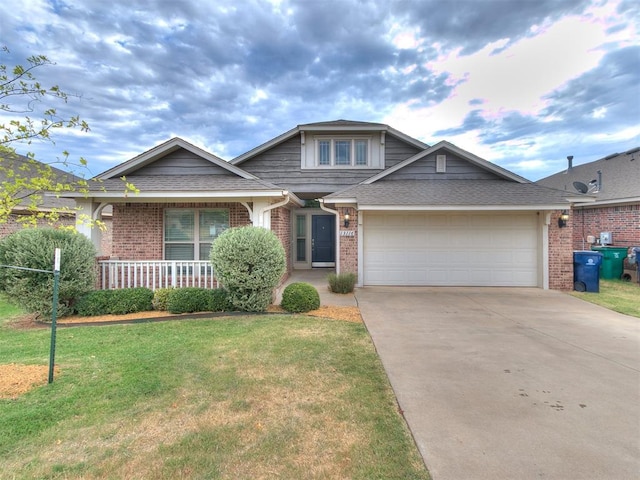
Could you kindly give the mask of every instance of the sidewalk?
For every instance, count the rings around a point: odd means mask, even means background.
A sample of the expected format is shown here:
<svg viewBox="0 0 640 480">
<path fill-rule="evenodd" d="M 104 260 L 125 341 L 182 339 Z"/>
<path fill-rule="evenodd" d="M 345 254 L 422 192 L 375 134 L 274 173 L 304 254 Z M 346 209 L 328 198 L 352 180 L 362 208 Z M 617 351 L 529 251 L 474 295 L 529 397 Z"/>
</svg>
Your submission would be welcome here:
<svg viewBox="0 0 640 480">
<path fill-rule="evenodd" d="M 336 294 L 329 291 L 327 278 L 330 273 L 334 273 L 334 268 L 316 268 L 307 270 L 294 270 L 286 282 L 276 289 L 276 298 L 274 303 L 277 305 L 281 304 L 282 292 L 289 284 L 297 282 L 303 282 L 311 284 L 319 291 L 321 306 L 358 306 L 354 293 L 344 294 Z"/>
</svg>

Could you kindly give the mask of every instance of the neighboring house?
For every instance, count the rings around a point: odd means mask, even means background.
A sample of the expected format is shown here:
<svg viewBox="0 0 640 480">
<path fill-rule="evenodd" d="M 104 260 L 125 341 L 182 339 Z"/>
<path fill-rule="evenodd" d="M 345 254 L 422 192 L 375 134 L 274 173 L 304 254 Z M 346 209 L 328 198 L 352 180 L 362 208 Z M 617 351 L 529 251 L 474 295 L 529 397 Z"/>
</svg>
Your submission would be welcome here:
<svg viewBox="0 0 640 480">
<path fill-rule="evenodd" d="M 33 210 L 30 198 L 26 197 L 22 202 L 13 209 L 6 222 L 0 224 L 0 239 L 27 226 L 31 226 L 31 222 L 24 220 L 40 213 L 49 213 L 54 211 L 58 212 L 58 220 L 52 225 L 49 218 L 36 218 L 36 227 L 76 227 L 76 202 L 72 199 L 49 195 L 45 192 L 34 192 L 38 197 L 37 210 Z M 24 178 L 40 176 L 38 170 L 44 168 L 44 164 L 18 154 L 2 153 L 0 157 L 0 173 L 0 186 L 5 182 L 11 182 L 6 170 L 12 171 Z M 110 226 L 111 220 L 110 212 L 108 209 L 103 218 L 106 228 L 102 236 L 102 242 L 98 249 L 104 254 L 109 255 L 111 250 L 110 240 L 111 234 Z M 76 183 L 81 178 L 54 167 L 50 167 L 56 180 L 61 183 Z"/>
<path fill-rule="evenodd" d="M 419 285 L 520 286 L 567 289 L 573 285 L 571 229 L 558 227 L 558 216 L 570 206 L 566 193 L 535 184 L 447 142 L 429 146 L 384 124 L 340 120 L 300 125 L 229 162 L 176 137 L 99 175 L 100 185 L 88 198 L 75 198 L 84 213 L 99 219 L 102 208 L 113 205 L 113 231 L 112 260 L 102 262 L 101 278 L 105 288 L 144 284 L 154 288 L 167 285 L 211 285 L 208 257 L 212 241 L 226 228 L 251 224 L 271 229 L 280 238 L 287 254 L 288 270 L 333 267 L 339 272 L 357 272 L 359 285 Z M 125 194 L 123 176 L 139 190 L 139 194 Z M 84 231 L 99 245 L 99 231 Z"/>
<path fill-rule="evenodd" d="M 640 246 L 640 146 L 623 153 L 617 153 L 592 162 L 574 166 L 572 162 L 573 158 L 569 156 L 567 169 L 538 181 L 537 184 L 570 192 L 575 196 L 571 218 L 573 229 L 573 248 L 577 250 L 589 249 L 591 244 L 588 240 L 600 241 L 600 232 L 610 232 L 612 245 L 624 247 Z"/>
</svg>

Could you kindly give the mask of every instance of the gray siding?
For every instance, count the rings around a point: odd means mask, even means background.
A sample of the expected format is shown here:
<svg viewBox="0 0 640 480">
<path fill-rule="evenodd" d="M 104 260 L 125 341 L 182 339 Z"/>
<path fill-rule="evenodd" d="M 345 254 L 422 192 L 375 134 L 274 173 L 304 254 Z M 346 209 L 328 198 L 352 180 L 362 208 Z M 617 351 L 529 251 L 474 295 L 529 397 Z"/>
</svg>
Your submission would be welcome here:
<svg viewBox="0 0 640 480">
<path fill-rule="evenodd" d="M 229 171 L 205 159 L 182 148 L 168 154 L 152 163 L 137 170 L 134 175 L 230 175 Z"/>
<path fill-rule="evenodd" d="M 455 179 L 464 180 L 476 180 L 501 179 L 497 175 L 474 164 L 460 158 L 448 152 L 438 151 L 414 162 L 407 166 L 397 171 L 392 173 L 379 181 L 409 180 L 451 180 Z M 447 158 L 446 163 L 446 173 L 436 173 L 436 154 L 446 154 Z"/>
<path fill-rule="evenodd" d="M 389 168 L 404 160 L 411 157 L 422 150 L 412 145 L 408 144 L 394 136 L 387 134 L 385 140 L 385 167 Z"/>
<path fill-rule="evenodd" d="M 296 136 L 255 157 L 251 158 L 238 166 L 248 172 L 262 179 L 279 185 L 304 198 L 315 197 L 311 194 L 328 194 L 361 182 L 381 171 L 380 169 L 301 169 L 301 149 L 300 136 Z M 385 160 L 387 168 L 414 155 L 420 150 L 392 136 L 387 134 L 385 141 Z"/>
<path fill-rule="evenodd" d="M 307 199 L 311 193 L 331 193 L 351 185 L 356 184 L 380 172 L 380 169 L 301 169 L 301 145 L 299 135 L 288 140 L 259 155 L 248 160 L 238 166 L 248 172 L 264 180 L 274 183 Z"/>
</svg>

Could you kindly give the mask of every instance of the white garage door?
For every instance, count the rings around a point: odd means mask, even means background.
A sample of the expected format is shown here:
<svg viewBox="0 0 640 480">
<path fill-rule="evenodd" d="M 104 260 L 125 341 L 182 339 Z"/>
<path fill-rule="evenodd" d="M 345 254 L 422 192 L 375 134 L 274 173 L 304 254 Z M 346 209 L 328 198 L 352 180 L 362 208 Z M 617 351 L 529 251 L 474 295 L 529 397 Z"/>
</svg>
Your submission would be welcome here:
<svg viewBox="0 0 640 480">
<path fill-rule="evenodd" d="M 363 225 L 364 285 L 449 286 L 538 286 L 538 252 L 537 215 L 533 213 L 501 214 L 468 213 L 450 214 L 387 212 L 365 212 Z"/>
</svg>

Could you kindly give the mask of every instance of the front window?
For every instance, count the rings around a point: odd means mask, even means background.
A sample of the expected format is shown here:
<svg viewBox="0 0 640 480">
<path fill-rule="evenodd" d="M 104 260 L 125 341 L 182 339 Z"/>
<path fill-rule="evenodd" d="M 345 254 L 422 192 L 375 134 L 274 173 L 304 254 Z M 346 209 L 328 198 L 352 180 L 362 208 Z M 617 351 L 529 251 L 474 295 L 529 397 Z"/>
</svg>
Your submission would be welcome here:
<svg viewBox="0 0 640 480">
<path fill-rule="evenodd" d="M 216 237 L 229 227 L 229 212 L 225 209 L 166 209 L 165 214 L 164 239 L 164 260 L 208 260 L 212 243 Z"/>
<path fill-rule="evenodd" d="M 370 143 L 368 138 L 319 138 L 316 143 L 317 166 L 336 167 L 365 167 L 369 166 L 369 153 Z"/>
</svg>

